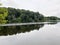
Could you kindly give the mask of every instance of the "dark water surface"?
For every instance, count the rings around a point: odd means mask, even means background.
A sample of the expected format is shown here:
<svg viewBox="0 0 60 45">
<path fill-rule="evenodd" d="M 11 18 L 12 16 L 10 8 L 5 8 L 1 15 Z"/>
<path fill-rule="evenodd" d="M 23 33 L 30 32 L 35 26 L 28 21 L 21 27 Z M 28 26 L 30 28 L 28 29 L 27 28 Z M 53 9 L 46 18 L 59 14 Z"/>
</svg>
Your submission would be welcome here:
<svg viewBox="0 0 60 45">
<path fill-rule="evenodd" d="M 8 27 L 4 27 L 4 29 L 0 30 L 0 45 L 60 45 L 60 23 L 56 23 L 58 24 L 46 24 L 34 25 L 30 25 L 20 26 Z"/>
</svg>

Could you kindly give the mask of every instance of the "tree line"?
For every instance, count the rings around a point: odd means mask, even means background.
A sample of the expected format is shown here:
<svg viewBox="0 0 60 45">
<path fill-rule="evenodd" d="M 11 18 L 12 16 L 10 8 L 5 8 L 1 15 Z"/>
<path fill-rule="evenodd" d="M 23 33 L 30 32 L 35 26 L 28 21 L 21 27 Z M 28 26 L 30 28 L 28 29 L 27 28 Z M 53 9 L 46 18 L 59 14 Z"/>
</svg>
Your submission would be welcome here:
<svg viewBox="0 0 60 45">
<path fill-rule="evenodd" d="M 39 13 L 40 12 L 35 12 L 28 10 L 21 9 L 17 9 L 9 7 L 8 8 L 4 7 L 0 7 L 0 21 L 1 25 L 3 23 L 18 23 L 31 22 L 42 22 L 51 20 L 55 20 L 55 22 L 58 18 L 60 21 L 60 18 L 53 16 L 48 17 L 44 17 L 44 15 Z"/>
</svg>

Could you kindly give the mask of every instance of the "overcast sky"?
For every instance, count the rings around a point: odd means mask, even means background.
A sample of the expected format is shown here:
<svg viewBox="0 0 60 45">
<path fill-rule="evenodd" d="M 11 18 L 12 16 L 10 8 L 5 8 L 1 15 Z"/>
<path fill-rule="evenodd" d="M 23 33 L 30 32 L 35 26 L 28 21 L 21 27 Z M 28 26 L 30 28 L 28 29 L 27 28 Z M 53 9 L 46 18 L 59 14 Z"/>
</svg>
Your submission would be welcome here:
<svg viewBox="0 0 60 45">
<path fill-rule="evenodd" d="M 46 16 L 51 16 L 51 15 L 60 17 L 60 0 L 0 0 L 1 4 L 2 3 L 4 4 L 1 6 L 7 7 L 11 7 L 23 9 L 34 11 L 37 11 L 45 15 Z"/>
</svg>

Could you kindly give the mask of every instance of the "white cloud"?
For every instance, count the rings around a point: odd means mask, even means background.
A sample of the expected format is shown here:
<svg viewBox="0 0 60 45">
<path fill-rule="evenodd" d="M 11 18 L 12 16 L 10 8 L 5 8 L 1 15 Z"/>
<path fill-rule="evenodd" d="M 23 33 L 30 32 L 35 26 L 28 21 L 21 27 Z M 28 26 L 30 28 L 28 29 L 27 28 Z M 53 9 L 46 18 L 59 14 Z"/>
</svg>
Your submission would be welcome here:
<svg viewBox="0 0 60 45">
<path fill-rule="evenodd" d="M 25 9 L 27 10 L 38 11 L 43 14 L 47 16 L 53 15 L 56 16 L 60 16 L 59 13 L 60 15 L 60 0 L 1 0 L 1 1 L 3 4 L 3 6 L 7 6 L 8 8 L 8 6 L 16 8 Z"/>
</svg>

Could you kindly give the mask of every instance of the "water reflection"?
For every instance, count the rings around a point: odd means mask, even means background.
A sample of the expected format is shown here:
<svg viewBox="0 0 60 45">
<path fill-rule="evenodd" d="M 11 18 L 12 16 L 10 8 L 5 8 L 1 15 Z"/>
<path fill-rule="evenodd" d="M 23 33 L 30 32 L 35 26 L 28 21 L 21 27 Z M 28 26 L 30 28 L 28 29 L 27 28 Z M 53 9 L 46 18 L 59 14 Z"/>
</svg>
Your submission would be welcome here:
<svg viewBox="0 0 60 45">
<path fill-rule="evenodd" d="M 41 28 L 45 25 L 43 24 L 39 24 L 41 25 L 29 25 L 19 26 L 15 26 L 3 27 L 4 28 L 0 30 L 0 36 L 3 35 L 11 35 L 19 33 L 23 33 L 32 31 L 32 30 Z"/>
<path fill-rule="evenodd" d="M 59 22 L 55 22 L 53 23 L 47 23 L 51 25 L 53 24 L 57 24 Z"/>
<path fill-rule="evenodd" d="M 11 26 L 7 27 L 9 26 L 5 27 L 1 27 L 3 28 L 0 30 L 0 36 L 4 36 L 11 35 L 19 33 L 23 33 L 32 31 L 36 29 L 38 30 L 44 26 L 44 24 L 39 24 L 41 25 L 30 25 L 18 26 Z M 54 23 L 52 24 L 57 24 L 55 23 Z"/>
</svg>

